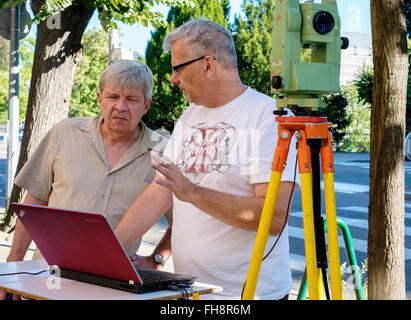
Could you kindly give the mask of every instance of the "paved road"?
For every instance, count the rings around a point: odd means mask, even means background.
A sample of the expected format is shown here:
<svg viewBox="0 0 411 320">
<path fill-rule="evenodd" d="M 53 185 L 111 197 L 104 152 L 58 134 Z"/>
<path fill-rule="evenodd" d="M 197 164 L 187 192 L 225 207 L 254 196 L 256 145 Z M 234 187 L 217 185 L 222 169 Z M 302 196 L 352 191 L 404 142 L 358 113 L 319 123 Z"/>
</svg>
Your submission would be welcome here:
<svg viewBox="0 0 411 320">
<path fill-rule="evenodd" d="M 353 238 L 353 242 L 357 260 L 360 265 L 365 261 L 367 254 L 368 213 L 369 179 L 369 154 L 365 153 L 355 154 L 335 153 L 335 186 L 337 213 L 338 217 L 348 224 Z M 298 290 L 305 266 L 304 241 L 301 202 L 301 194 L 298 190 L 295 196 L 289 223 L 289 231 L 291 262 L 294 284 L 294 293 Z M 406 281 L 407 299 L 411 299 L 411 162 L 405 162 L 405 184 L 410 193 L 406 196 L 405 207 L 405 236 Z M 147 254 L 151 253 L 151 249 L 160 238 L 165 229 L 165 221 L 161 220 L 143 239 L 144 243 L 139 253 Z M 6 163 L 6 159 L 0 159 L 0 208 L 4 206 Z M 351 283 L 347 278 L 349 274 L 347 268 L 346 281 L 347 279 L 348 290 L 344 292 L 344 297 L 354 298 Z M 346 261 L 346 257 L 342 239 L 339 242 L 341 247 L 340 254 L 342 264 Z M 172 261 L 169 266 L 172 270 Z"/>
</svg>

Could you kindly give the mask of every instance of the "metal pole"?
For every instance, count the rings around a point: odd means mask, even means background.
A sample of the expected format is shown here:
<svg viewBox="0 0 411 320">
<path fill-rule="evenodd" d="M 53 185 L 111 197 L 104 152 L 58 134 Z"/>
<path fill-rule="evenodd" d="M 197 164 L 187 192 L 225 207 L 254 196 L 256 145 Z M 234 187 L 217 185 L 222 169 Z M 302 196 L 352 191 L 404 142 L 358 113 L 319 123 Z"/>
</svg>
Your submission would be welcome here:
<svg viewBox="0 0 411 320">
<path fill-rule="evenodd" d="M 19 132 L 19 51 L 20 29 L 20 6 L 10 6 L 10 53 L 9 76 L 9 90 L 8 113 L 7 138 L 7 180 L 6 193 L 7 205 L 10 197 L 13 185 L 13 181 L 17 166 L 19 154 L 19 138 L 18 140 Z"/>
</svg>

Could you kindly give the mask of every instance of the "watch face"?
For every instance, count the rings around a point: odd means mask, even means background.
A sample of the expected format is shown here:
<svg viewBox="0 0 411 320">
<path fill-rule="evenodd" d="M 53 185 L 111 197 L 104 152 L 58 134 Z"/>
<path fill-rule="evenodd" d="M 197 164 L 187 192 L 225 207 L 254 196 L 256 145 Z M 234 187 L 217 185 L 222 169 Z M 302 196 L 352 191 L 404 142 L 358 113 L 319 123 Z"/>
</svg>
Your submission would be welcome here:
<svg viewBox="0 0 411 320">
<path fill-rule="evenodd" d="M 154 261 L 159 264 L 162 264 L 164 259 L 162 255 L 163 254 L 157 253 L 154 256 Z"/>
</svg>

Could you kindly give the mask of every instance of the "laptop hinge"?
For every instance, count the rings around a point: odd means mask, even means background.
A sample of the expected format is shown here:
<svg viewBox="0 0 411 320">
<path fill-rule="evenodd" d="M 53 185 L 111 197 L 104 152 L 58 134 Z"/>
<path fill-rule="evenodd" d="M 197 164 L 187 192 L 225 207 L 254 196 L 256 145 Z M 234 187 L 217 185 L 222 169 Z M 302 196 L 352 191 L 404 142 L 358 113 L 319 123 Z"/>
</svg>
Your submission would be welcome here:
<svg viewBox="0 0 411 320">
<path fill-rule="evenodd" d="M 92 284 L 119 290 L 134 293 L 140 293 L 144 291 L 139 284 L 135 284 L 133 280 L 126 281 L 118 280 L 101 276 L 76 271 L 67 269 L 60 268 L 60 274 L 56 273 L 55 275 L 64 278 Z"/>
</svg>

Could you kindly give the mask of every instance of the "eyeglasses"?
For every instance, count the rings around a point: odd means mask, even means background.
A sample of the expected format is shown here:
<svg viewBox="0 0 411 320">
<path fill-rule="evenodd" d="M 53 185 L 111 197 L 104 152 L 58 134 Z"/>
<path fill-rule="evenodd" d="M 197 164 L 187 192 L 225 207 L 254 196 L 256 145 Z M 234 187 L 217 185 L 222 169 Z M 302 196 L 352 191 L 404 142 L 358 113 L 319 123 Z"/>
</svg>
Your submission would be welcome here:
<svg viewBox="0 0 411 320">
<path fill-rule="evenodd" d="M 183 67 L 188 65 L 197 61 L 205 58 L 205 56 L 202 56 L 196 59 L 191 60 L 187 62 L 180 64 L 176 66 L 172 66 L 173 73 L 174 72 L 178 72 L 179 69 Z"/>
</svg>

